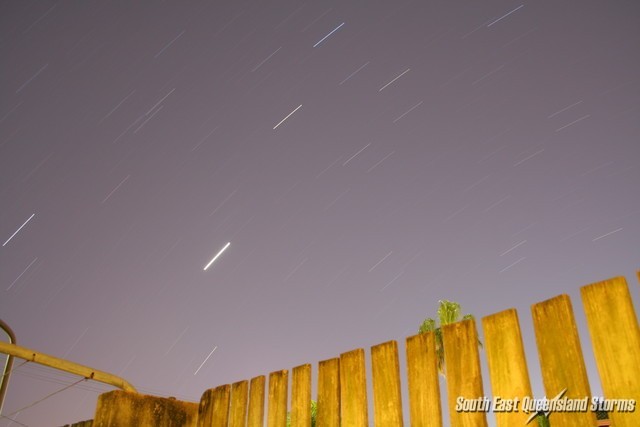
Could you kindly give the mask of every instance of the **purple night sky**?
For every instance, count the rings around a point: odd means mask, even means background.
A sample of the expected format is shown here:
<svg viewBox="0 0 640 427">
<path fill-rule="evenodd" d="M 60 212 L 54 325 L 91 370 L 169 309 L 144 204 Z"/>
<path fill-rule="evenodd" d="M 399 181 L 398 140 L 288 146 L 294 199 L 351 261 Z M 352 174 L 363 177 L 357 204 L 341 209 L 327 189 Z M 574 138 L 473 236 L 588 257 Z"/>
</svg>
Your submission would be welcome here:
<svg viewBox="0 0 640 427">
<path fill-rule="evenodd" d="M 640 267 L 640 53 L 640 4 L 636 1 L 467 0 L 216 2 L 11 1 L 0 5 L 1 93 L 0 122 L 0 317 L 15 330 L 19 344 L 122 376 L 143 392 L 198 402 L 205 389 L 305 363 L 313 364 L 351 350 L 397 339 L 403 352 L 405 336 L 414 334 L 424 318 L 435 315 L 439 299 L 455 300 L 478 318 L 513 306 L 519 310 L 535 395 L 543 396 L 529 306 L 564 292 L 572 296 L 595 394 L 600 391 L 579 296 L 579 286 L 619 275 L 627 276 L 638 312 L 639 290 L 634 271 Z M 79 378 L 29 363 L 13 372 L 3 413 L 18 421 L 0 420 L 0 426 L 55 426 L 92 418 L 98 393 L 112 388 L 85 381 L 15 415 L 24 407 Z M 203 268 L 228 241 L 231 245 L 205 272 Z"/>
</svg>

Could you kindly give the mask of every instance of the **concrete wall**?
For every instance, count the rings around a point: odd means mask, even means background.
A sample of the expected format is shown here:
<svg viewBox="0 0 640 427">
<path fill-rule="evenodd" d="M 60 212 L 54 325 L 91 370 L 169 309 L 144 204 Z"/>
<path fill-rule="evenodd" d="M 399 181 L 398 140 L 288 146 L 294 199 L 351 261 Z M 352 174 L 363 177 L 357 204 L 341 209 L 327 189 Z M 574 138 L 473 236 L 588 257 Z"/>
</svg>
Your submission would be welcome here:
<svg viewBox="0 0 640 427">
<path fill-rule="evenodd" d="M 92 427 L 196 427 L 198 415 L 198 403 L 185 402 L 170 398 L 162 398 L 117 390 L 99 395 Z"/>
</svg>

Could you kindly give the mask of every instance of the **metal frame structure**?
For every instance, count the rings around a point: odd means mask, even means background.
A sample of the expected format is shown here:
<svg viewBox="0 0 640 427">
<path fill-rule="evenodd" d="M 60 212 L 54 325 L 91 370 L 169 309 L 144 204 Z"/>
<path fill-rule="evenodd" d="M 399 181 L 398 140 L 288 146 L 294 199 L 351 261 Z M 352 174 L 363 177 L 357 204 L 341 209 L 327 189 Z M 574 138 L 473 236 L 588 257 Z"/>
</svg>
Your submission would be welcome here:
<svg viewBox="0 0 640 427">
<path fill-rule="evenodd" d="M 14 357 L 15 357 L 77 375 L 113 386 L 129 392 L 137 392 L 137 390 L 128 382 L 121 377 L 83 365 L 50 355 L 17 345 L 15 343 L 15 335 L 6 323 L 0 320 L 0 326 L 9 336 L 11 343 L 0 342 L 0 352 L 8 355 L 0 388 L 0 415 L 2 412 L 2 406 L 4 399 Z"/>
</svg>

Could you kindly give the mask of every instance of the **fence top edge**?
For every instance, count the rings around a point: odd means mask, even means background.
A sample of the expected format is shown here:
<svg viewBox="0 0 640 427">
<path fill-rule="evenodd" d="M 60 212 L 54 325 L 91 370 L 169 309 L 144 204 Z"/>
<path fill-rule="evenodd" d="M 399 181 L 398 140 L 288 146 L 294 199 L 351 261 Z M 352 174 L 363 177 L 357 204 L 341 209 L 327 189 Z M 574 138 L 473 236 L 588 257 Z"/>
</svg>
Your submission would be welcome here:
<svg viewBox="0 0 640 427">
<path fill-rule="evenodd" d="M 552 297 L 542 301 L 540 301 L 531 305 L 531 309 L 533 312 L 536 308 L 540 308 L 548 306 L 553 304 L 557 302 L 566 301 L 568 301 L 570 305 L 571 303 L 571 299 L 569 295 L 565 293 L 564 293 Z"/>
<path fill-rule="evenodd" d="M 322 365 L 334 363 L 339 362 L 340 358 L 338 357 L 333 357 L 333 358 L 322 360 L 318 362 L 319 366 L 321 363 Z"/>
<path fill-rule="evenodd" d="M 600 288 L 613 287 L 628 287 L 626 279 L 624 276 L 617 276 L 613 277 L 588 284 L 580 287 L 580 293 L 583 294 L 586 292 L 590 292 Z"/>
<path fill-rule="evenodd" d="M 284 376 L 288 375 L 288 369 L 283 369 L 279 370 L 273 371 L 269 373 L 269 377 L 276 376 Z"/>
<path fill-rule="evenodd" d="M 517 309 L 513 308 L 509 308 L 504 310 L 484 316 L 481 319 L 482 322 L 489 321 L 495 319 L 502 318 L 500 317 L 510 316 L 514 314 L 517 318 L 518 314 Z"/>
<path fill-rule="evenodd" d="M 340 358 L 346 357 L 350 357 L 355 355 L 359 355 L 359 353 L 365 354 L 364 353 L 364 349 L 362 348 L 357 348 L 352 350 L 344 352 L 340 354 Z"/>
<path fill-rule="evenodd" d="M 311 363 L 306 363 L 299 365 L 292 368 L 292 372 L 306 370 L 308 369 L 311 369 Z"/>
<path fill-rule="evenodd" d="M 443 332 L 447 330 L 452 330 L 461 328 L 466 327 L 470 324 L 473 324 L 475 328 L 476 323 L 475 319 L 471 318 L 473 319 L 468 319 L 457 321 L 456 322 L 443 325 L 441 325 L 441 329 Z"/>
<path fill-rule="evenodd" d="M 383 348 L 389 346 L 397 346 L 397 341 L 395 340 L 389 340 L 384 342 L 371 346 L 372 351 L 375 348 Z"/>
</svg>

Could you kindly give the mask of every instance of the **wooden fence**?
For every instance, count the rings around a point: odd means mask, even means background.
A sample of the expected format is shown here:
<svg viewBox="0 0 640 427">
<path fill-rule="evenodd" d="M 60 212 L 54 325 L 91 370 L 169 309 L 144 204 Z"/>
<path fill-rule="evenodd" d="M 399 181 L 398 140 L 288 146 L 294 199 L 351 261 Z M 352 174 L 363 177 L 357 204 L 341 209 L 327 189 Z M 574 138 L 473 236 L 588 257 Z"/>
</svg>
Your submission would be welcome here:
<svg viewBox="0 0 640 427">
<path fill-rule="evenodd" d="M 440 381 L 445 381 L 448 399 L 447 409 L 451 426 L 487 427 L 487 416 L 495 416 L 497 426 L 524 426 L 531 415 L 522 410 L 506 412 L 456 411 L 457 398 L 475 399 L 476 404 L 483 405 L 486 386 L 481 375 L 478 336 L 474 319 L 443 326 L 446 380 L 440 378 L 437 369 L 435 333 L 420 334 L 406 338 L 406 355 L 409 420 L 403 419 L 401 380 L 397 341 L 390 341 L 371 347 L 373 406 L 373 420 L 369 420 L 365 350 L 358 349 L 343 353 L 338 357 L 319 362 L 317 388 L 317 427 L 404 426 L 443 426 L 440 392 Z M 206 390 L 188 426 L 203 427 L 263 427 L 265 422 L 268 427 L 284 427 L 290 411 L 292 427 L 310 426 L 311 364 L 305 364 L 291 369 L 278 371 L 251 379 Z M 582 287 L 580 292 L 604 396 L 608 399 L 640 399 L 640 330 L 626 281 L 622 276 Z M 570 399 L 591 398 L 591 391 L 570 298 L 566 295 L 559 296 L 534 304 L 531 309 L 544 389 L 547 397 L 556 396 L 566 389 L 564 396 Z M 481 318 L 484 352 L 487 357 L 491 395 L 507 399 L 519 399 L 521 405 L 532 393 L 518 315 L 514 308 Z M 550 419 L 552 427 L 572 426 L 581 427 L 598 425 L 595 413 L 589 410 L 583 412 L 551 412 Z M 617 427 L 640 427 L 640 407 L 632 411 L 609 411 L 611 425 Z M 117 426 L 99 418 L 100 400 L 93 426 Z M 291 407 L 287 406 L 290 375 Z"/>
</svg>

